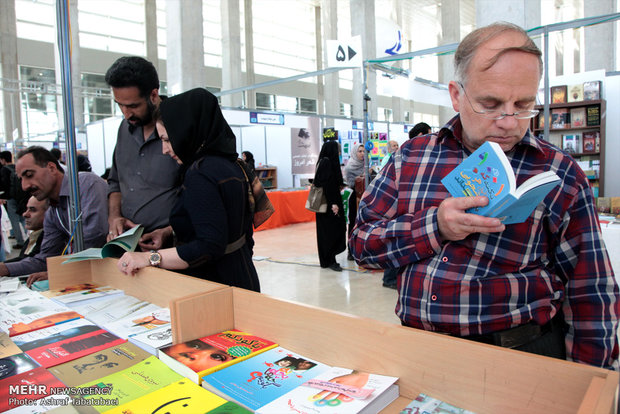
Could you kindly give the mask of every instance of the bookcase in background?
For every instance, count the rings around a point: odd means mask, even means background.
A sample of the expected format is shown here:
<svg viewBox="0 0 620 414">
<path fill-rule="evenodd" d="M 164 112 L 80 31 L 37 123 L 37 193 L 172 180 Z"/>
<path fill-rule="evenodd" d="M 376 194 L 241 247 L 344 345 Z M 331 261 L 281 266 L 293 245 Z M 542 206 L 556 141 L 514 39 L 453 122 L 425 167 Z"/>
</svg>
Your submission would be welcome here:
<svg viewBox="0 0 620 414">
<path fill-rule="evenodd" d="M 568 136 L 573 136 L 574 140 L 580 142 L 580 148 L 575 148 L 571 154 L 587 175 L 594 192 L 595 197 L 604 196 L 604 188 L 605 176 L 604 172 L 605 154 L 605 100 L 584 100 L 576 102 L 553 103 L 549 105 L 551 118 L 550 125 L 549 137 L 544 137 L 544 106 L 538 104 L 535 108 L 541 112 L 532 120 L 531 129 L 534 134 L 550 142 L 559 148 L 563 148 Z M 575 122 L 573 122 L 571 115 L 575 116 Z"/>
<path fill-rule="evenodd" d="M 273 189 L 277 188 L 277 167 L 264 166 L 264 167 L 256 167 L 256 173 L 259 179 L 262 183 L 265 189 Z"/>
</svg>

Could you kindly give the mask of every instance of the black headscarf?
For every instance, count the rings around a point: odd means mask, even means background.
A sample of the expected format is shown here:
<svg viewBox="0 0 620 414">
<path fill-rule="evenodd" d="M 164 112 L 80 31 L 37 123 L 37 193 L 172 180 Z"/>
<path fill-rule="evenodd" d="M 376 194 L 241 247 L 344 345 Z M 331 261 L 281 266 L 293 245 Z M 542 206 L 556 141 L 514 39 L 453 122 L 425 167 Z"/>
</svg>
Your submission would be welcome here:
<svg viewBox="0 0 620 414">
<path fill-rule="evenodd" d="M 329 160 L 331 172 L 336 179 L 336 182 L 341 183 L 343 182 L 342 172 L 340 166 L 340 161 L 339 154 L 340 156 L 339 146 L 338 142 L 332 140 L 324 143 L 320 151 L 318 163 L 325 158 Z"/>
<path fill-rule="evenodd" d="M 196 88 L 164 100 L 160 104 L 161 117 L 174 152 L 179 159 L 187 166 L 206 155 L 214 155 L 223 157 L 233 162 L 237 159 L 238 155 L 236 151 L 236 138 L 230 127 L 224 118 L 216 97 L 204 88 Z"/>
</svg>

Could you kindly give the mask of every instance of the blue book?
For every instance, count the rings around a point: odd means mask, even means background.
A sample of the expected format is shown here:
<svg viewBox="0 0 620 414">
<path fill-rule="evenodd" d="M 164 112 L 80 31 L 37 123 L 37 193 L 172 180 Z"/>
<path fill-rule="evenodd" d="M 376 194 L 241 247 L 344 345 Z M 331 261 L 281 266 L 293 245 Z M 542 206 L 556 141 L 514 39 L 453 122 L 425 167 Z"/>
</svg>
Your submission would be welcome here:
<svg viewBox="0 0 620 414">
<path fill-rule="evenodd" d="M 327 365 L 306 358 L 281 347 L 276 347 L 203 377 L 202 382 L 203 387 L 221 397 L 234 402 L 250 410 L 254 411 L 274 400 L 329 369 Z"/>
<path fill-rule="evenodd" d="M 559 184 L 560 179 L 555 172 L 547 171 L 536 175 L 528 179 L 517 188 L 515 175 L 510 163 L 499 144 L 487 141 L 445 177 L 441 181 L 453 197 L 476 196 L 480 195 L 488 197 L 489 201 L 487 206 L 469 209 L 467 212 L 489 217 L 500 218 L 504 224 L 511 224 L 525 222 L 532 212 L 551 190 Z"/>
</svg>

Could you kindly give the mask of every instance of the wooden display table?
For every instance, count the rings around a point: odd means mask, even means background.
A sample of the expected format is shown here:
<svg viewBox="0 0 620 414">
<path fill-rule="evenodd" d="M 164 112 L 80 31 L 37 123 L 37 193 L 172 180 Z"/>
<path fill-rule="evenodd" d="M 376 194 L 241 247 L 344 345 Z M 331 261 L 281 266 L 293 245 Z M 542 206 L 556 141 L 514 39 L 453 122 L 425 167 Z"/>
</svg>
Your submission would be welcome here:
<svg viewBox="0 0 620 414">
<path fill-rule="evenodd" d="M 326 364 L 369 371 L 375 373 L 399 377 L 400 397 L 382 412 L 397 413 L 421 392 L 478 413 L 615 413 L 619 376 L 617 372 L 506 349 L 378 321 L 344 314 L 273 298 L 266 295 L 195 279 L 159 269 L 145 268 L 132 278 L 117 271 L 115 258 L 61 265 L 62 258 L 52 258 L 47 260 L 51 289 L 81 282 L 103 283 L 125 290 L 129 294 L 163 305 L 170 304 L 175 343 L 235 328 L 275 341 L 286 348 Z"/>
</svg>

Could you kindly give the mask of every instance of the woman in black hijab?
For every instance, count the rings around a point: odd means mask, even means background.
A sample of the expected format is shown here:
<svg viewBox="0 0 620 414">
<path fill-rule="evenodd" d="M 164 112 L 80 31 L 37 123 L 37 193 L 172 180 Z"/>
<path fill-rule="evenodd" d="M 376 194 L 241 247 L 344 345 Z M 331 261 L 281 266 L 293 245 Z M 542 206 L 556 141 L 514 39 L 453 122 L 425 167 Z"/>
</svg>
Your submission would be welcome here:
<svg viewBox="0 0 620 414">
<path fill-rule="evenodd" d="M 340 151 L 338 141 L 327 141 L 322 146 L 313 183 L 316 187 L 322 187 L 327 200 L 328 207 L 326 213 L 316 213 L 316 227 L 318 251 L 321 268 L 329 268 L 335 271 L 341 271 L 342 269 L 336 260 L 336 255 L 344 251 L 346 247 L 346 224 L 340 190 L 343 183 L 343 178 L 339 159 Z"/>
<path fill-rule="evenodd" d="M 119 269 L 127 274 L 134 274 L 141 268 L 151 265 L 179 271 L 192 276 L 260 292 L 258 276 L 252 261 L 253 227 L 264 208 L 263 202 L 269 203 L 260 184 L 242 161 L 238 159 L 234 134 L 223 117 L 216 97 L 204 89 L 197 88 L 164 100 L 155 114 L 157 122 L 156 127 L 162 142 L 163 153 L 169 155 L 186 168 L 183 184 L 179 198 L 171 213 L 170 222 L 176 237 L 176 247 L 161 250 L 157 252 L 127 253 L 119 260 Z M 259 213 L 254 215 L 255 206 Z"/>
<path fill-rule="evenodd" d="M 255 172 L 255 160 L 252 153 L 249 151 L 243 151 L 242 154 L 242 158 L 244 162 L 248 165 L 252 172 Z"/>
</svg>

